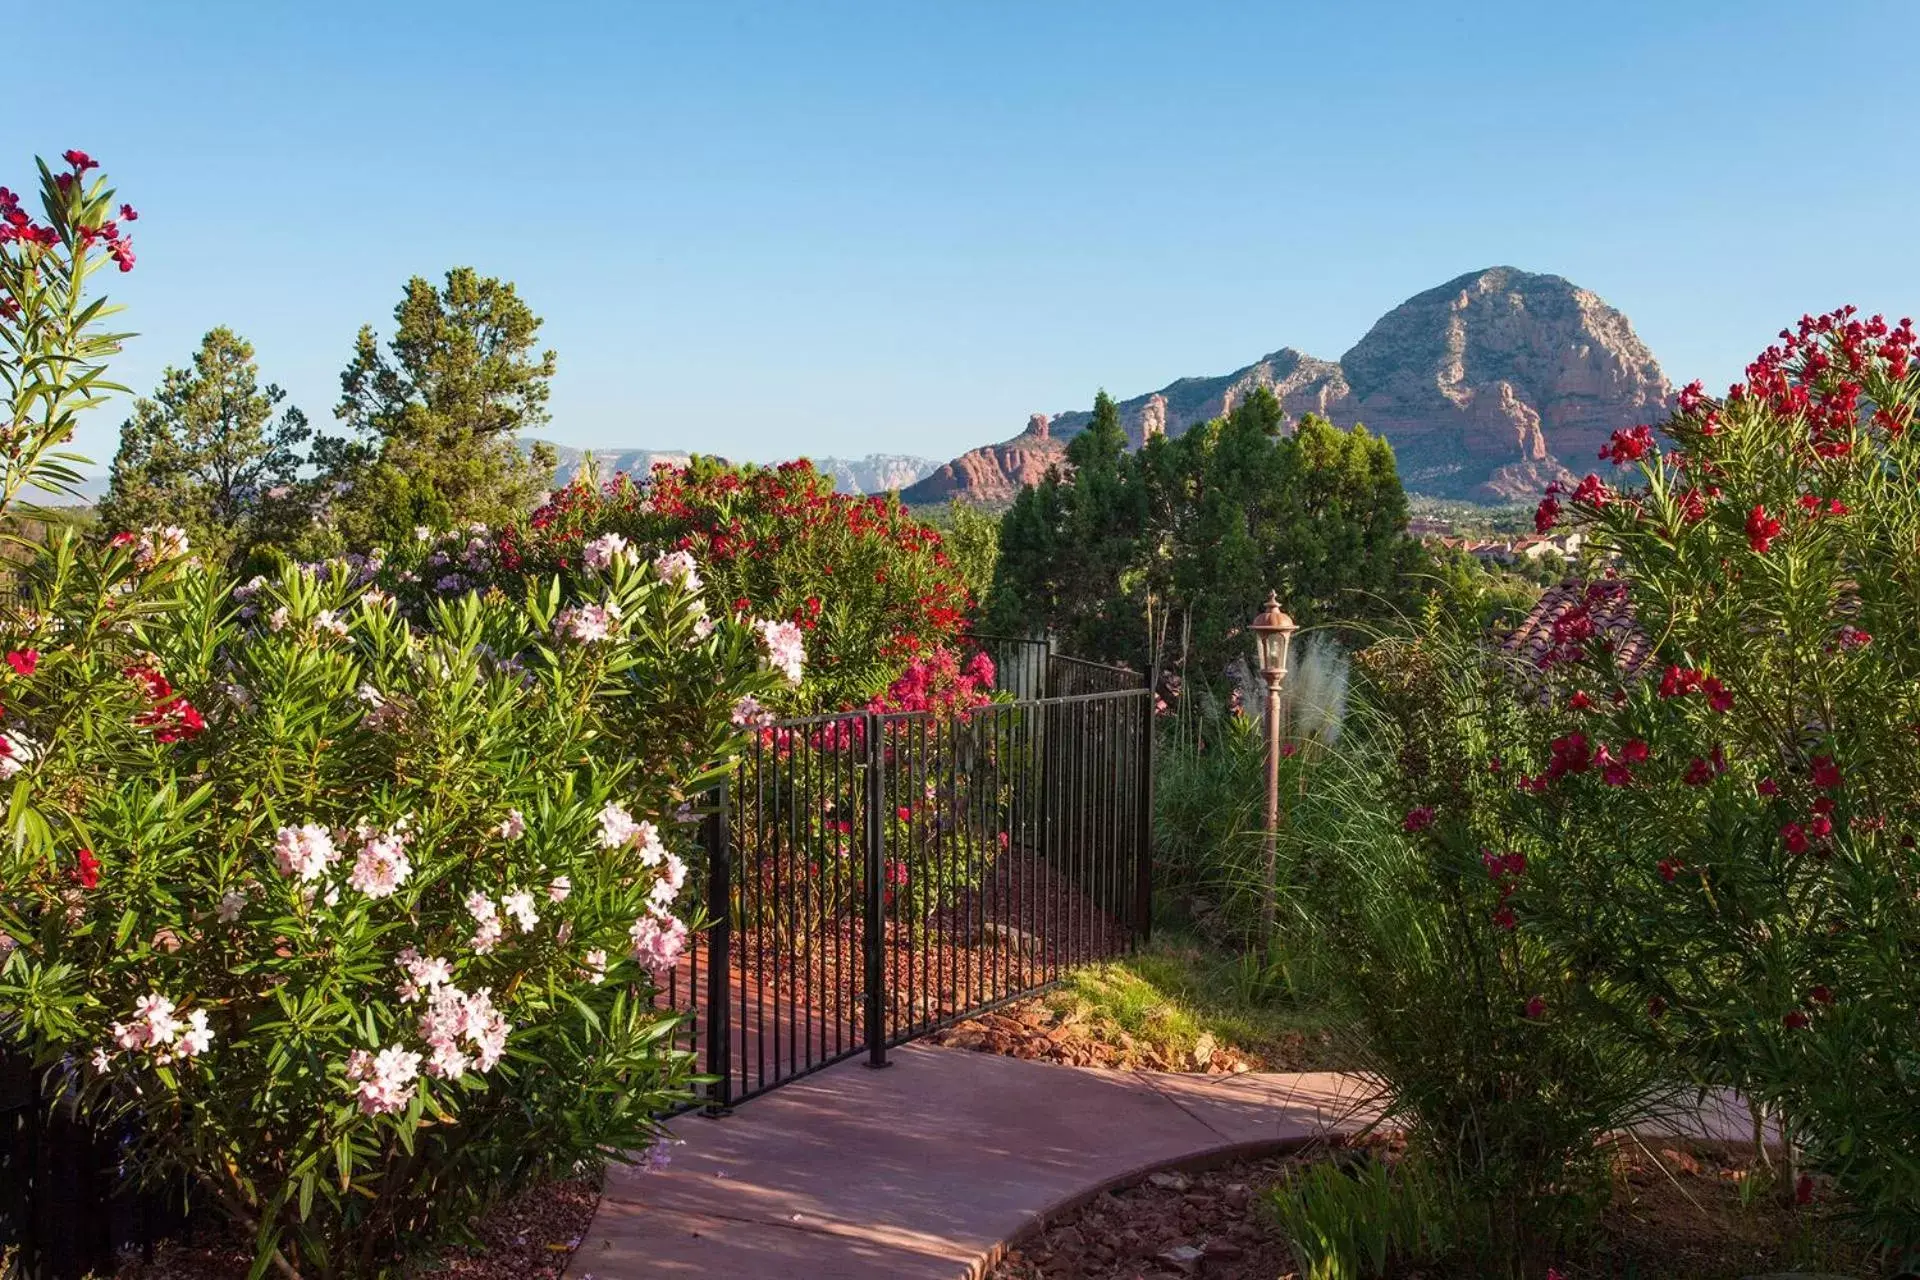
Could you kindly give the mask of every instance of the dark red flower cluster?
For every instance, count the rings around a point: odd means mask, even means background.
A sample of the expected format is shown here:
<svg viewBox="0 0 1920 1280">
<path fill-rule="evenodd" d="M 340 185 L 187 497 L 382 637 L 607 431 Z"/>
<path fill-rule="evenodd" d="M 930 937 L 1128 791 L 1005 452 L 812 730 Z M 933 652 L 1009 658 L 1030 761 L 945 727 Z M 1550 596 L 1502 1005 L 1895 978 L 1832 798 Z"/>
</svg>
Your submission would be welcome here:
<svg viewBox="0 0 1920 1280">
<path fill-rule="evenodd" d="M 1770 549 L 1773 540 L 1781 534 L 1782 526 L 1779 520 L 1769 515 L 1764 505 L 1757 504 L 1750 510 L 1745 523 L 1745 531 L 1751 550 L 1756 554 L 1766 554 Z"/>
<path fill-rule="evenodd" d="M 29 649 L 7 652 L 6 661 L 18 677 L 27 677 L 34 674 L 40 655 L 37 650 Z"/>
<path fill-rule="evenodd" d="M 1403 818 L 1402 827 L 1405 832 L 1414 833 L 1430 828 L 1435 819 L 1435 810 L 1430 806 L 1419 806 L 1408 811 Z"/>
<path fill-rule="evenodd" d="M 150 666 L 138 664 L 127 668 L 124 674 L 138 685 L 147 699 L 154 704 L 150 709 L 134 716 L 134 725 L 151 730 L 156 741 L 169 744 L 196 736 L 206 728 L 202 715 L 186 697 L 176 694 L 165 677 Z"/>
<path fill-rule="evenodd" d="M 101 880 L 101 863 L 91 849 L 82 847 L 75 852 L 75 865 L 69 872 L 69 878 L 83 890 L 91 890 L 97 887 Z"/>
<path fill-rule="evenodd" d="M 1747 369 L 1747 383 L 1734 385 L 1727 394 L 1730 402 L 1759 401 L 1778 416 L 1801 419 L 1806 425 L 1808 449 L 1818 458 L 1839 458 L 1851 454 L 1861 423 L 1865 379 L 1877 372 L 1894 379 L 1904 378 L 1915 358 L 1916 335 L 1910 318 L 1890 326 L 1881 315 L 1860 321 L 1850 305 L 1817 317 L 1804 315 L 1796 330 L 1781 330 L 1778 344 L 1769 347 Z M 1907 425 L 1905 418 L 1882 410 L 1875 413 L 1872 421 L 1897 436 Z"/>
<path fill-rule="evenodd" d="M 1696 693 L 1704 694 L 1712 710 L 1719 713 L 1731 712 L 1735 698 L 1719 679 L 1695 669 L 1669 665 L 1664 672 L 1657 691 L 1662 698 L 1682 697 Z"/>
<path fill-rule="evenodd" d="M 1481 856 L 1483 865 L 1500 893 L 1500 902 L 1492 914 L 1492 921 L 1502 929 L 1511 930 L 1516 927 L 1517 919 L 1509 903 L 1527 869 L 1527 860 L 1524 854 L 1516 851 L 1498 855 L 1490 850 L 1482 849 Z"/>
<path fill-rule="evenodd" d="M 1616 466 L 1622 466 L 1638 461 L 1656 449 L 1652 426 L 1642 424 L 1625 431 L 1616 430 L 1612 433 L 1608 444 L 1599 449 L 1600 460 L 1610 461 Z"/>
</svg>

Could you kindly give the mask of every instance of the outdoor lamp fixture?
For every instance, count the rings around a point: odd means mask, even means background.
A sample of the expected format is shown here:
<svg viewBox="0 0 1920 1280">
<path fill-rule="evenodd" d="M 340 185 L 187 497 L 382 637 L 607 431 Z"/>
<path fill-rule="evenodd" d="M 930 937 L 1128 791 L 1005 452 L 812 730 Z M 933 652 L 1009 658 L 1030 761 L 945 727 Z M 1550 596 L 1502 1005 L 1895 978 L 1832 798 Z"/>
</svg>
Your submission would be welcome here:
<svg viewBox="0 0 1920 1280">
<path fill-rule="evenodd" d="M 1267 776 L 1266 821 L 1264 844 L 1263 934 L 1270 938 L 1275 914 L 1274 883 L 1277 861 L 1277 831 L 1279 816 L 1279 774 L 1281 755 L 1281 685 L 1287 672 L 1290 644 L 1298 626 L 1281 608 L 1276 595 L 1270 591 L 1267 603 L 1250 625 L 1257 639 L 1260 669 L 1267 691 L 1265 725 Z"/>
</svg>

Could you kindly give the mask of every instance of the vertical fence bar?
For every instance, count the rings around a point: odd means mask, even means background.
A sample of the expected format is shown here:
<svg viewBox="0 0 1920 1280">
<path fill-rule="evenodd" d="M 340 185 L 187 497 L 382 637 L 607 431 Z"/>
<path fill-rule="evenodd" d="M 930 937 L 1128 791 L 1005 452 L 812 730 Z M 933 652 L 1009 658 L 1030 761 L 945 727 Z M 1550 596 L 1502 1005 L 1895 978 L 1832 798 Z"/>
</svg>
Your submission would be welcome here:
<svg viewBox="0 0 1920 1280">
<path fill-rule="evenodd" d="M 879 714 L 869 713 L 864 717 L 867 745 L 866 809 L 865 816 L 863 943 L 865 966 L 865 1032 L 869 1067 L 880 1068 L 888 1066 L 884 966 L 884 927 L 882 877 L 884 869 L 885 751 L 882 741 L 883 721 Z"/>
<path fill-rule="evenodd" d="M 729 815 L 730 787 L 723 781 L 715 790 L 713 808 L 706 820 L 705 842 L 708 852 L 708 895 L 706 1049 L 705 1072 L 717 1078 L 709 1087 L 708 1115 L 717 1116 L 730 1113 L 732 1096 L 732 1027 L 729 984 L 731 965 L 732 903 L 732 865 Z"/>
<path fill-rule="evenodd" d="M 1134 926 L 1138 944 L 1151 942 L 1153 918 L 1152 910 L 1155 760 L 1155 691 L 1151 684 L 1142 700 L 1139 719 L 1138 770 L 1135 825 L 1136 857 L 1135 917 Z"/>
</svg>

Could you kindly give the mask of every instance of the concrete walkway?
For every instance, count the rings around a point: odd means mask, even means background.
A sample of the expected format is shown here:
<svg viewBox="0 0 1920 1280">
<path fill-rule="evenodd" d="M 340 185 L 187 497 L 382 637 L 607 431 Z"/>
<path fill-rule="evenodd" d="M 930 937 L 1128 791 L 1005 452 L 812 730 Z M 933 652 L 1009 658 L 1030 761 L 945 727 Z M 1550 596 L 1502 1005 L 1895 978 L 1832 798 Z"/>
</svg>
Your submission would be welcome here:
<svg viewBox="0 0 1920 1280">
<path fill-rule="evenodd" d="M 662 1172 L 610 1169 L 601 1206 L 567 1273 L 578 1280 L 650 1280 L 654 1277 L 723 1277 L 727 1280 L 956 1280 L 981 1276 L 1005 1244 L 1037 1222 L 1104 1189 L 1162 1167 L 1263 1153 L 1363 1126 L 1368 1085 L 1337 1073 L 1205 1076 L 1107 1071 L 1017 1060 L 984 1053 L 912 1045 L 892 1052 L 893 1065 L 878 1072 L 849 1061 L 778 1089 L 717 1120 L 687 1115 L 674 1125 L 682 1144 Z M 1715 1105 L 1706 1118 L 1678 1127 L 1705 1136 L 1743 1138 L 1750 1131 L 1745 1109 Z"/>
<path fill-rule="evenodd" d="M 1169 1163 L 1265 1151 L 1355 1125 L 1354 1102 L 1364 1086 L 1339 1074 L 1209 1077 L 1099 1071 L 923 1046 L 896 1049 L 885 1071 L 846 1062 L 750 1102 L 725 1119 L 681 1118 L 671 1166 L 656 1173 L 611 1169 L 601 1207 L 567 1274 L 601 1280 L 699 1276 L 746 1280 L 946 1280 L 979 1275 L 1003 1243 L 1065 1205 Z"/>
</svg>

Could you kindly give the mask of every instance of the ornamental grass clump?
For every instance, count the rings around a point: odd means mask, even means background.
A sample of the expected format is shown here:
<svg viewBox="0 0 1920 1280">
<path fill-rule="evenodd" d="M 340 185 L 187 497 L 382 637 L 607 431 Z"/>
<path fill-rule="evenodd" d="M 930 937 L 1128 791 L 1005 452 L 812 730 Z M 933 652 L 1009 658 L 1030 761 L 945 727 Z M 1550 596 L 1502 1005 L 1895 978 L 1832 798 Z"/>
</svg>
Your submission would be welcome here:
<svg viewBox="0 0 1920 1280">
<path fill-rule="evenodd" d="M 1312 758 L 1281 834 L 1286 881 L 1280 932 L 1314 953 L 1314 979 L 1350 1020 L 1352 1054 L 1379 1086 L 1384 1122 L 1405 1130 L 1412 1156 L 1445 1192 L 1447 1253 L 1479 1275 L 1538 1276 L 1591 1226 L 1608 1197 L 1607 1162 L 1597 1143 L 1604 1134 L 1657 1114 L 1668 1090 L 1641 1044 L 1600 1017 L 1589 980 L 1519 923 L 1512 902 L 1537 869 L 1503 822 L 1506 743 L 1522 732 L 1525 712 L 1500 669 L 1431 619 L 1420 641 L 1380 641 L 1357 657 L 1345 730 L 1336 746 Z"/>
<path fill-rule="evenodd" d="M 1913 323 L 1858 317 L 1850 308 L 1803 320 L 1749 366 L 1746 380 L 1716 400 L 1692 384 L 1665 425 L 1617 433 L 1603 454 L 1630 482 L 1593 476 L 1542 501 L 1537 523 L 1572 522 L 1614 566 L 1559 618 L 1538 684 L 1540 741 L 1510 810 L 1548 857 L 1514 908 L 1580 968 L 1607 975 L 1622 995 L 1621 1013 L 1656 1035 L 1703 1081 L 1735 1085 L 1777 1113 L 1814 1174 L 1831 1176 L 1887 1252 L 1910 1263 L 1920 1254 L 1920 994 L 1914 980 L 1920 923 L 1920 442 L 1913 437 L 1920 376 Z M 1646 666 L 1631 670 L 1594 618 L 1604 595 L 1609 611 L 1629 610 L 1654 649 Z M 1784 1179 L 1802 1200 L 1824 1194 L 1825 1177 Z"/>
<path fill-rule="evenodd" d="M 689 1056 L 671 1044 L 679 1018 L 654 1003 L 701 921 L 693 838 L 699 798 L 723 776 L 745 737 L 735 711 L 799 680 L 805 641 L 787 623 L 705 615 L 691 557 L 621 558 L 574 582 L 528 581 L 517 594 L 451 594 L 404 615 L 364 562 L 298 567 L 236 587 L 196 561 L 183 533 L 163 527 L 83 543 L 68 532 L 14 565 L 16 593 L 0 613 L 0 786 L 10 838 L 0 849 L 0 1051 L 30 1055 L 48 1102 L 132 1134 L 127 1173 L 187 1188 L 252 1233 L 256 1274 L 348 1278 L 390 1273 L 413 1249 L 466 1228 L 486 1204 L 536 1179 L 649 1149 L 665 1110 L 688 1096 Z M 80 288 L 103 253 L 130 267 L 124 234 L 95 224 L 112 198 L 77 151 L 62 174 L 43 169 L 45 222 L 0 190 L 1 519 L 23 487 L 64 483 L 59 454 L 79 411 L 96 402 L 114 342 Z"/>
</svg>

